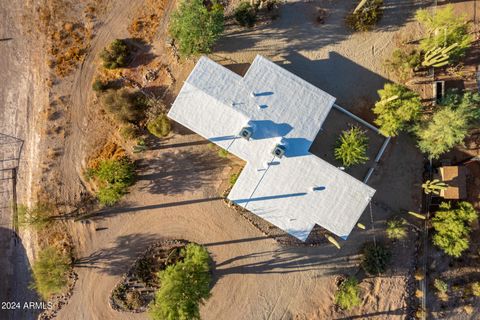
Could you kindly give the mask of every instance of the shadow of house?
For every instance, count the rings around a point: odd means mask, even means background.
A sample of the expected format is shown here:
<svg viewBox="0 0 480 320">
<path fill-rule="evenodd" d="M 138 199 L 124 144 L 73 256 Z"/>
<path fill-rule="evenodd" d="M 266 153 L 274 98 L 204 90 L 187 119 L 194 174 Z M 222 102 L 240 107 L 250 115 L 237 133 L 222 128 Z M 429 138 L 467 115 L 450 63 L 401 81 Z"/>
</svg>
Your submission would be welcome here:
<svg viewBox="0 0 480 320">
<path fill-rule="evenodd" d="M 329 52 L 328 59 L 316 60 L 311 60 L 297 52 L 291 52 L 283 56 L 284 62 L 283 67 L 298 76 L 328 93 L 337 98 L 336 103 L 368 121 L 372 120 L 373 116 L 370 110 L 373 105 L 378 98 L 377 92 L 389 80 L 360 65 L 336 52 Z"/>
<path fill-rule="evenodd" d="M 24 247 L 21 240 L 15 232 L 10 229 L 0 227 L 0 246 L 2 254 L 2 259 L 0 262 L 0 301 L 5 302 L 11 302 L 20 303 L 20 308 L 14 308 L 10 310 L 0 308 L 0 319 L 5 320 L 11 320 L 22 319 L 31 320 L 36 319 L 42 310 L 23 308 L 24 303 L 35 302 L 41 301 L 36 292 L 29 287 L 33 281 L 30 264 Z"/>
<path fill-rule="evenodd" d="M 345 19 L 349 13 L 353 11 L 356 5 L 350 1 L 327 1 L 293 2 L 285 3 L 280 5 L 279 18 L 266 25 L 259 25 L 252 28 L 243 28 L 234 23 L 228 24 L 224 35 L 216 45 L 215 51 L 233 52 L 247 50 L 260 53 L 267 51 L 273 55 L 286 54 L 298 50 L 317 50 L 322 47 L 339 43 L 348 38 L 353 32 L 345 24 Z M 430 5 L 430 1 L 393 0 L 384 0 L 383 16 L 373 30 L 394 31 L 413 19 L 416 10 L 425 6 Z M 320 25 L 316 21 L 317 13 L 320 8 L 327 12 L 324 23 Z M 280 41 L 288 44 L 285 46 L 274 45 Z"/>
</svg>

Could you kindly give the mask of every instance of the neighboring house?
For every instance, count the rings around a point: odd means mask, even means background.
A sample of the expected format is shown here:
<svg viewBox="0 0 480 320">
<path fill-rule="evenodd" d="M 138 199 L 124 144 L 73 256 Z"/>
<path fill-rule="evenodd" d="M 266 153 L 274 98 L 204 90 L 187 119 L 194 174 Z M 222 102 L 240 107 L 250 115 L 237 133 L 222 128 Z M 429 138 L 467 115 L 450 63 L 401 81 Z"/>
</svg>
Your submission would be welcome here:
<svg viewBox="0 0 480 320">
<path fill-rule="evenodd" d="M 316 223 L 345 240 L 374 195 L 375 190 L 341 170 L 309 152 L 310 147 L 332 107 L 335 98 L 263 57 L 257 56 L 243 78 L 204 56 L 200 59 L 184 84 L 169 113 L 169 117 L 246 161 L 246 165 L 227 198 L 304 242 Z"/>
</svg>

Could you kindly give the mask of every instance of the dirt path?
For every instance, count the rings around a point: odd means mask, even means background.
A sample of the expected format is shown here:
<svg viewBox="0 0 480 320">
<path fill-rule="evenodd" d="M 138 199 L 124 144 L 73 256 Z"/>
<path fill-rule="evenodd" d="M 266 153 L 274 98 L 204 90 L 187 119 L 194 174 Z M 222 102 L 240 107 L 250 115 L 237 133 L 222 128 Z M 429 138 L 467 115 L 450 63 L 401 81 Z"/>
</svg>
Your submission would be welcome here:
<svg viewBox="0 0 480 320">
<path fill-rule="evenodd" d="M 58 192 L 61 192 L 60 198 L 71 204 L 77 203 L 81 194 L 84 190 L 83 184 L 79 177 L 82 173 L 82 164 L 80 159 L 84 159 L 86 151 L 89 147 L 88 143 L 94 144 L 105 132 L 101 125 L 96 124 L 96 119 L 86 110 L 92 93 L 91 86 L 96 69 L 99 52 L 113 40 L 119 38 L 128 38 L 128 33 L 126 28 L 136 10 L 142 5 L 143 1 L 116 0 L 109 3 L 107 7 L 108 12 L 100 27 L 92 40 L 85 59 L 75 73 L 71 82 L 60 84 L 59 92 L 71 93 L 71 106 L 69 114 L 70 131 L 65 141 L 65 151 L 61 158 L 59 167 L 64 187 Z"/>
</svg>

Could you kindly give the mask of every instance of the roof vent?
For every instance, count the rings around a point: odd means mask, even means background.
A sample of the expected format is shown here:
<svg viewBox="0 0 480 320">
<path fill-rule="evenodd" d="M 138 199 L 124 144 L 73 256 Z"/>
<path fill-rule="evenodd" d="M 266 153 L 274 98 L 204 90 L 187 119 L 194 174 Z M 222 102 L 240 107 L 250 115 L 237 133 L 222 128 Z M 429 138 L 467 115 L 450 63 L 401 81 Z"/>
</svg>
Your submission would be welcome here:
<svg viewBox="0 0 480 320">
<path fill-rule="evenodd" d="M 254 98 L 256 97 L 256 94 L 253 90 L 250 94 L 251 97 Z"/>
<path fill-rule="evenodd" d="M 250 127 L 243 127 L 240 132 L 239 135 L 241 137 L 247 140 L 249 140 L 251 137 L 253 133 L 253 129 Z"/>
<path fill-rule="evenodd" d="M 277 144 L 274 148 L 272 152 L 272 153 L 275 157 L 282 158 L 284 155 L 286 150 L 285 146 L 281 145 L 282 144 Z"/>
</svg>

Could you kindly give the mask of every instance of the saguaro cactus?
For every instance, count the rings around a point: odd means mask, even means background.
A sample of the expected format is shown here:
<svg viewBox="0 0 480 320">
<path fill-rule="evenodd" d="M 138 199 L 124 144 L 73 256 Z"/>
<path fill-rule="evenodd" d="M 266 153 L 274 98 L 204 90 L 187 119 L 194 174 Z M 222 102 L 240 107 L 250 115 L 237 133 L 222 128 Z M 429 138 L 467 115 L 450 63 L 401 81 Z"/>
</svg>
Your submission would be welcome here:
<svg viewBox="0 0 480 320">
<path fill-rule="evenodd" d="M 427 66 L 440 67 L 445 65 L 449 63 L 450 56 L 449 53 L 451 51 L 458 46 L 458 43 L 455 43 L 446 48 L 440 47 L 436 47 L 426 52 L 424 59 L 422 63 L 423 66 Z"/>
<path fill-rule="evenodd" d="M 437 179 L 433 179 L 435 180 L 428 180 L 424 183 L 422 185 L 423 191 L 424 189 L 425 194 L 429 194 L 431 193 L 437 195 L 438 195 L 441 193 L 439 192 L 448 188 L 448 184 L 444 183 Z"/>
</svg>

